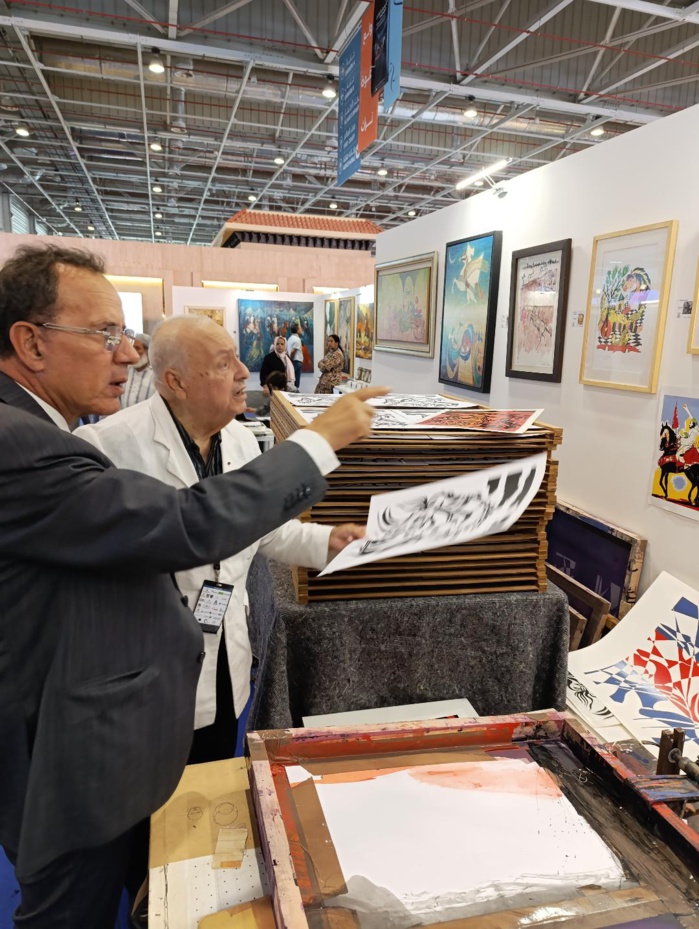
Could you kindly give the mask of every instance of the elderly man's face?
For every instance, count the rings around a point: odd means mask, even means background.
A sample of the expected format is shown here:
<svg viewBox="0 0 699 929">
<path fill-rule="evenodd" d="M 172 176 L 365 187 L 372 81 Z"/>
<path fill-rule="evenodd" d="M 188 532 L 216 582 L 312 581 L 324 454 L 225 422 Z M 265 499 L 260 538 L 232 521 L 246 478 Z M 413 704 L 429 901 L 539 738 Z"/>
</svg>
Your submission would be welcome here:
<svg viewBox="0 0 699 929">
<path fill-rule="evenodd" d="M 189 334 L 185 380 L 186 390 L 186 405 L 190 415 L 204 423 L 214 423 L 217 429 L 223 428 L 237 415 L 244 412 L 247 405 L 246 382 L 250 372 L 238 357 L 236 344 L 228 332 L 215 324 Z"/>
<path fill-rule="evenodd" d="M 135 339 L 133 346 L 134 349 L 140 358 L 143 358 L 147 351 L 145 346 L 143 342 L 139 339 Z"/>
<path fill-rule="evenodd" d="M 44 366 L 40 376 L 47 395 L 69 421 L 85 414 L 107 415 L 119 410 L 129 365 L 138 361 L 138 356 L 131 345 L 124 339 L 114 351 L 107 350 L 103 336 L 93 334 L 84 334 L 44 329 L 40 329 Z M 58 312 L 52 322 L 57 325 L 103 330 L 108 325 L 124 326 L 124 317 L 120 299 L 116 291 L 103 275 L 84 269 L 63 267 L 59 269 L 58 300 Z"/>
</svg>

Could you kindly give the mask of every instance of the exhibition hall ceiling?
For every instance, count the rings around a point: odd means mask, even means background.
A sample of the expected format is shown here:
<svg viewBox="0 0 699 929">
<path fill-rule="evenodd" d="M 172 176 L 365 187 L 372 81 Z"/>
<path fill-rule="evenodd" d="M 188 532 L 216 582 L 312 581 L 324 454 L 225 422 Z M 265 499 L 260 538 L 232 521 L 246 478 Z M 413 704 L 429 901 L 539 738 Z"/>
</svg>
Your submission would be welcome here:
<svg viewBox="0 0 699 929">
<path fill-rule="evenodd" d="M 338 53 L 357 26 L 368 3 L 353 0 L 0 0 L 0 192 L 12 191 L 53 233 L 196 244 L 210 244 L 225 220 L 243 208 L 369 218 L 386 229 L 477 193 L 477 188 L 455 191 L 457 181 L 505 158 L 508 166 L 484 182 L 502 196 L 509 178 L 608 140 L 696 103 L 699 79 L 699 2 L 687 0 L 404 0 L 401 97 L 389 112 L 380 112 L 378 140 L 364 152 L 362 168 L 340 188 L 336 186 L 337 98 L 328 98 L 337 85 Z"/>
</svg>

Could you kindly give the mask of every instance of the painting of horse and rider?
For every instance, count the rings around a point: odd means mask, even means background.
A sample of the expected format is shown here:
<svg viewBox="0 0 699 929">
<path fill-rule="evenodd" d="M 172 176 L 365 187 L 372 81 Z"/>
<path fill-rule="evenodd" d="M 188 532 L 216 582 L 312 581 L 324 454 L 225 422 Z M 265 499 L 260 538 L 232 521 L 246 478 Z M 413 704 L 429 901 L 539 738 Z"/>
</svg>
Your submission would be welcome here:
<svg viewBox="0 0 699 929">
<path fill-rule="evenodd" d="M 651 502 L 666 509 L 699 520 L 699 397 L 695 397 L 666 393 L 661 402 L 658 429 L 658 443 L 652 483 Z"/>
</svg>

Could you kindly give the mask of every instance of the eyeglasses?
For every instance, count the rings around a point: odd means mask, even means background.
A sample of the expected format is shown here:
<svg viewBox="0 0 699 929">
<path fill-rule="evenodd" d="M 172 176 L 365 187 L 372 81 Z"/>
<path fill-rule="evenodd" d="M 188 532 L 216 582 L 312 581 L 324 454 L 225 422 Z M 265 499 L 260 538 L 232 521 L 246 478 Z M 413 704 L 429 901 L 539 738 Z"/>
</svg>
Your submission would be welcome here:
<svg viewBox="0 0 699 929">
<path fill-rule="evenodd" d="M 63 326 L 49 323 L 40 323 L 38 325 L 44 328 L 81 334 L 91 334 L 103 336 L 106 350 L 113 352 L 119 347 L 124 339 L 132 346 L 136 338 L 133 330 L 129 329 L 123 329 L 117 325 L 109 325 L 102 329 Z"/>
</svg>

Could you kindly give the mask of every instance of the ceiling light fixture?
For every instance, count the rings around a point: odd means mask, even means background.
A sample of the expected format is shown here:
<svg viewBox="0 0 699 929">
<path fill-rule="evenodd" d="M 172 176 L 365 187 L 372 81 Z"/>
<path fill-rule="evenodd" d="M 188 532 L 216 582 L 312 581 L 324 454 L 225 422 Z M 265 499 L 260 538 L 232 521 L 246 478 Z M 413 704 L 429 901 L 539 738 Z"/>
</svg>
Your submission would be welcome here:
<svg viewBox="0 0 699 929">
<path fill-rule="evenodd" d="M 162 150 L 162 146 L 159 142 L 155 141 L 150 143 L 150 149 L 154 152 L 161 152 Z"/>
<path fill-rule="evenodd" d="M 468 177 L 461 180 L 455 186 L 455 190 L 461 190 L 473 184 L 477 181 L 501 170 L 508 165 L 511 159 L 507 158 L 496 162 L 492 165 L 481 170 Z"/>
<path fill-rule="evenodd" d="M 329 204 L 329 208 L 332 210 L 337 210 L 338 208 L 338 204 L 334 201 Z"/>
<path fill-rule="evenodd" d="M 95 231 L 95 227 L 92 225 L 88 225 L 87 227 L 88 231 Z"/>
<path fill-rule="evenodd" d="M 471 106 L 464 110 L 463 113 L 464 117 L 468 119 L 475 119 L 479 114 L 476 108 Z"/>
<path fill-rule="evenodd" d="M 605 132 L 604 128 L 600 127 L 595 127 L 597 128 L 592 129 L 590 134 L 595 137 L 597 137 L 601 136 L 606 133 Z"/>
<path fill-rule="evenodd" d="M 78 203 L 76 203 L 74 207 L 74 211 L 77 212 L 82 212 L 82 208 L 80 204 Z"/>
<path fill-rule="evenodd" d="M 15 128 L 15 133 L 19 136 L 23 138 L 27 137 L 31 134 L 29 128 L 24 125 L 17 125 Z"/>
<path fill-rule="evenodd" d="M 157 212 L 154 214 L 154 218 L 157 219 L 161 219 L 163 218 L 163 214 L 161 212 Z"/>
<path fill-rule="evenodd" d="M 377 171 L 377 175 L 381 177 L 384 177 L 388 175 L 388 170 L 383 166 L 381 166 Z"/>
<path fill-rule="evenodd" d="M 250 203 L 254 202 L 258 199 L 257 198 L 256 196 L 251 194 L 247 198 Z"/>
<path fill-rule="evenodd" d="M 281 166 L 285 164 L 285 159 L 281 156 L 276 156 L 273 160 L 275 165 Z"/>
<path fill-rule="evenodd" d="M 162 193 L 162 187 L 158 185 L 154 185 L 152 188 L 152 192 L 156 194 L 158 194 Z"/>
<path fill-rule="evenodd" d="M 156 230 L 155 232 L 155 236 L 159 237 L 162 236 L 162 232 L 160 230 Z"/>
<path fill-rule="evenodd" d="M 410 217 L 414 217 L 416 214 L 416 210 L 411 210 L 406 214 Z"/>
<path fill-rule="evenodd" d="M 337 92 L 334 86 L 334 75 L 328 75 L 327 78 L 328 84 L 322 89 L 322 96 L 328 100 L 332 100 L 336 98 Z"/>
<path fill-rule="evenodd" d="M 163 74 L 165 70 L 165 67 L 158 49 L 154 48 L 148 64 L 148 70 L 155 74 Z"/>
<path fill-rule="evenodd" d="M 481 179 L 473 182 L 473 186 L 478 187 L 483 187 L 485 182 Z"/>
</svg>

